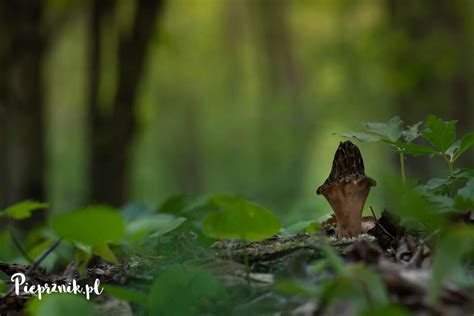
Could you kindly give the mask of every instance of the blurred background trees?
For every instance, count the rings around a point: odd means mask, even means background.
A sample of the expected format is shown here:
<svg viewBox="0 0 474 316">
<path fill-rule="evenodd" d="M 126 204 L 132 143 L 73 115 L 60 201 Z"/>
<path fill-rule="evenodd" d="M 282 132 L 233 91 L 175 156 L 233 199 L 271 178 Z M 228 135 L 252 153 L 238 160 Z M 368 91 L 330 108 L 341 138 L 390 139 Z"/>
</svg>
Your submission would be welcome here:
<svg viewBox="0 0 474 316">
<path fill-rule="evenodd" d="M 0 78 L 0 148 L 2 153 L 0 160 L 0 198 L 3 206 L 23 198 L 43 199 L 45 191 L 43 185 L 45 181 L 44 172 L 46 165 L 44 127 L 44 83 L 42 79 L 44 54 L 45 50 L 45 31 L 43 24 L 44 7 L 42 1 L 21 1 L 2 1 L 0 5 L 0 37 L 2 42 L 0 46 L 0 68 L 2 72 Z"/>
<path fill-rule="evenodd" d="M 379 1 L 363 0 L 343 1 L 225 0 L 86 0 L 6 0 L 0 2 L 0 185 L 0 203 L 2 207 L 22 199 L 49 200 L 54 211 L 59 212 L 93 202 L 121 205 L 128 201 L 155 206 L 169 195 L 219 192 L 238 195 L 259 202 L 284 214 L 289 218 L 315 216 L 315 211 L 328 206 L 314 195 L 314 189 L 323 182 L 329 172 L 332 155 L 339 141 L 332 133 L 359 128 L 361 121 L 384 121 L 397 114 L 412 125 L 432 113 L 447 119 L 458 119 L 461 131 L 471 130 L 474 117 L 473 82 L 473 5 L 468 1 Z M 362 147 L 368 174 L 376 178 L 393 169 L 389 152 L 365 143 Z M 383 186 L 374 191 L 368 205 L 382 206 Z M 416 176 L 423 177 L 432 165 L 417 169 Z"/>
</svg>

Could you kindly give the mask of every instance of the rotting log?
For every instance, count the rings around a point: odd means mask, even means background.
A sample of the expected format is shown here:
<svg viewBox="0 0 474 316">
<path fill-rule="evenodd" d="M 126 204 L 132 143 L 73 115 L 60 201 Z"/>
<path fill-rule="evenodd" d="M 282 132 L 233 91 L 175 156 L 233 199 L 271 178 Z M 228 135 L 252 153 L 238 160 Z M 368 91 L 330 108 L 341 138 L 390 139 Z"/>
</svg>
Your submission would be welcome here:
<svg viewBox="0 0 474 316">
<path fill-rule="evenodd" d="M 287 237 L 275 236 L 269 239 L 257 242 L 248 242 L 237 240 L 222 240 L 217 242 L 212 246 L 215 250 L 215 255 L 221 258 L 229 259 L 238 262 L 243 263 L 247 260 L 252 272 L 272 272 L 284 270 L 295 261 L 310 262 L 324 257 L 324 247 L 326 244 L 335 248 L 340 252 L 355 241 L 362 240 L 368 241 L 376 245 L 376 241 L 375 237 L 365 234 L 360 235 L 356 238 L 342 238 L 326 237 L 305 233 Z"/>
</svg>

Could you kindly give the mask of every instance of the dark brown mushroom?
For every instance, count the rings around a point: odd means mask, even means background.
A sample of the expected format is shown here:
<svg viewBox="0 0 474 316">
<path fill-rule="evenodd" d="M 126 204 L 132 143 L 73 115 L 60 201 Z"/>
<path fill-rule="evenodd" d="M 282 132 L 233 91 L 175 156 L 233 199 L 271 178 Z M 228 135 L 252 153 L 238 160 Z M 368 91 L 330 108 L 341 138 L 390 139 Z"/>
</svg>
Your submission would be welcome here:
<svg viewBox="0 0 474 316">
<path fill-rule="evenodd" d="M 336 215 L 337 220 L 336 237 L 353 237 L 358 236 L 361 232 L 361 224 L 363 208 L 371 187 L 376 185 L 376 182 L 371 178 L 365 175 L 364 165 L 362 157 L 358 147 L 348 140 L 340 143 L 334 157 L 331 173 L 324 183 L 317 189 L 316 193 L 324 195 Z"/>
</svg>

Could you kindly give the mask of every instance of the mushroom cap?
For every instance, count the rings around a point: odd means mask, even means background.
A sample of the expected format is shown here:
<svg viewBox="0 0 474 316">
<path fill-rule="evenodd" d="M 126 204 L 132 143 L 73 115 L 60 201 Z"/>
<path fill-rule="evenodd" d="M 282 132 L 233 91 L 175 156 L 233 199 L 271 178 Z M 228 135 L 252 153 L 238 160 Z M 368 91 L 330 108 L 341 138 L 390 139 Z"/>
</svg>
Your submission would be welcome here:
<svg viewBox="0 0 474 316">
<path fill-rule="evenodd" d="M 360 151 L 357 146 L 350 141 L 346 141 L 340 143 L 334 157 L 331 172 L 330 174 L 323 184 L 316 191 L 317 194 L 323 194 L 332 188 L 337 184 L 341 185 L 349 183 L 364 183 L 370 189 L 371 186 L 376 186 L 376 181 L 365 175 L 365 170 L 363 160 Z"/>
</svg>

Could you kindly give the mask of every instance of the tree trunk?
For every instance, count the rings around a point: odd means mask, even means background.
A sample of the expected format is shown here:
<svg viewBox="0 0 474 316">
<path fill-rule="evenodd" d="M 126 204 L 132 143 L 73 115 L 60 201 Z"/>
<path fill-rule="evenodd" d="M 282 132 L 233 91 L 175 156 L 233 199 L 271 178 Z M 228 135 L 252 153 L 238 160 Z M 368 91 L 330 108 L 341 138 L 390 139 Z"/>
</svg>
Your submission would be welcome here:
<svg viewBox="0 0 474 316">
<path fill-rule="evenodd" d="M 94 81 L 96 86 L 90 88 L 90 98 L 89 109 L 90 117 L 91 147 L 90 186 L 92 202 L 108 203 L 115 206 L 119 206 L 127 199 L 128 191 L 128 177 L 131 148 L 137 131 L 137 119 L 135 111 L 136 99 L 145 64 L 147 48 L 153 36 L 159 14 L 163 9 L 163 0 L 137 0 L 131 31 L 121 37 L 118 47 L 118 83 L 110 114 L 106 114 L 101 111 L 103 107 L 98 104 L 97 87 L 100 81 L 98 70 L 94 65 L 98 65 L 100 56 L 100 38 L 92 38 L 91 53 L 91 77 L 95 77 Z M 94 7 L 96 11 L 92 16 L 92 32 L 97 33 L 100 28 L 100 4 L 96 3 Z"/>
<path fill-rule="evenodd" d="M 0 53 L 0 68 L 2 72 L 0 83 L 0 147 L 2 151 L 0 165 L 0 208 L 23 199 L 44 200 L 44 192 L 45 154 L 44 143 L 42 70 L 44 50 L 44 37 L 41 32 L 42 28 L 43 1 L 14 0 L 0 2 L 0 25 L 3 44 Z"/>
<path fill-rule="evenodd" d="M 261 88 L 263 92 L 260 128 L 262 178 L 271 179 L 277 175 L 278 179 L 273 179 L 273 183 L 279 183 L 281 192 L 277 195 L 289 200 L 296 198 L 301 189 L 310 141 L 311 129 L 308 120 L 307 109 L 303 98 L 304 80 L 292 50 L 292 38 L 291 29 L 287 19 L 288 2 L 280 1 L 262 0 L 256 4 L 258 22 L 262 70 L 262 83 Z M 284 129 L 272 129 L 271 126 L 280 126 Z M 268 168 L 269 163 L 272 163 L 272 169 Z M 275 172 L 275 167 L 279 168 L 279 172 Z M 276 195 L 273 191 L 272 196 Z"/>
</svg>

